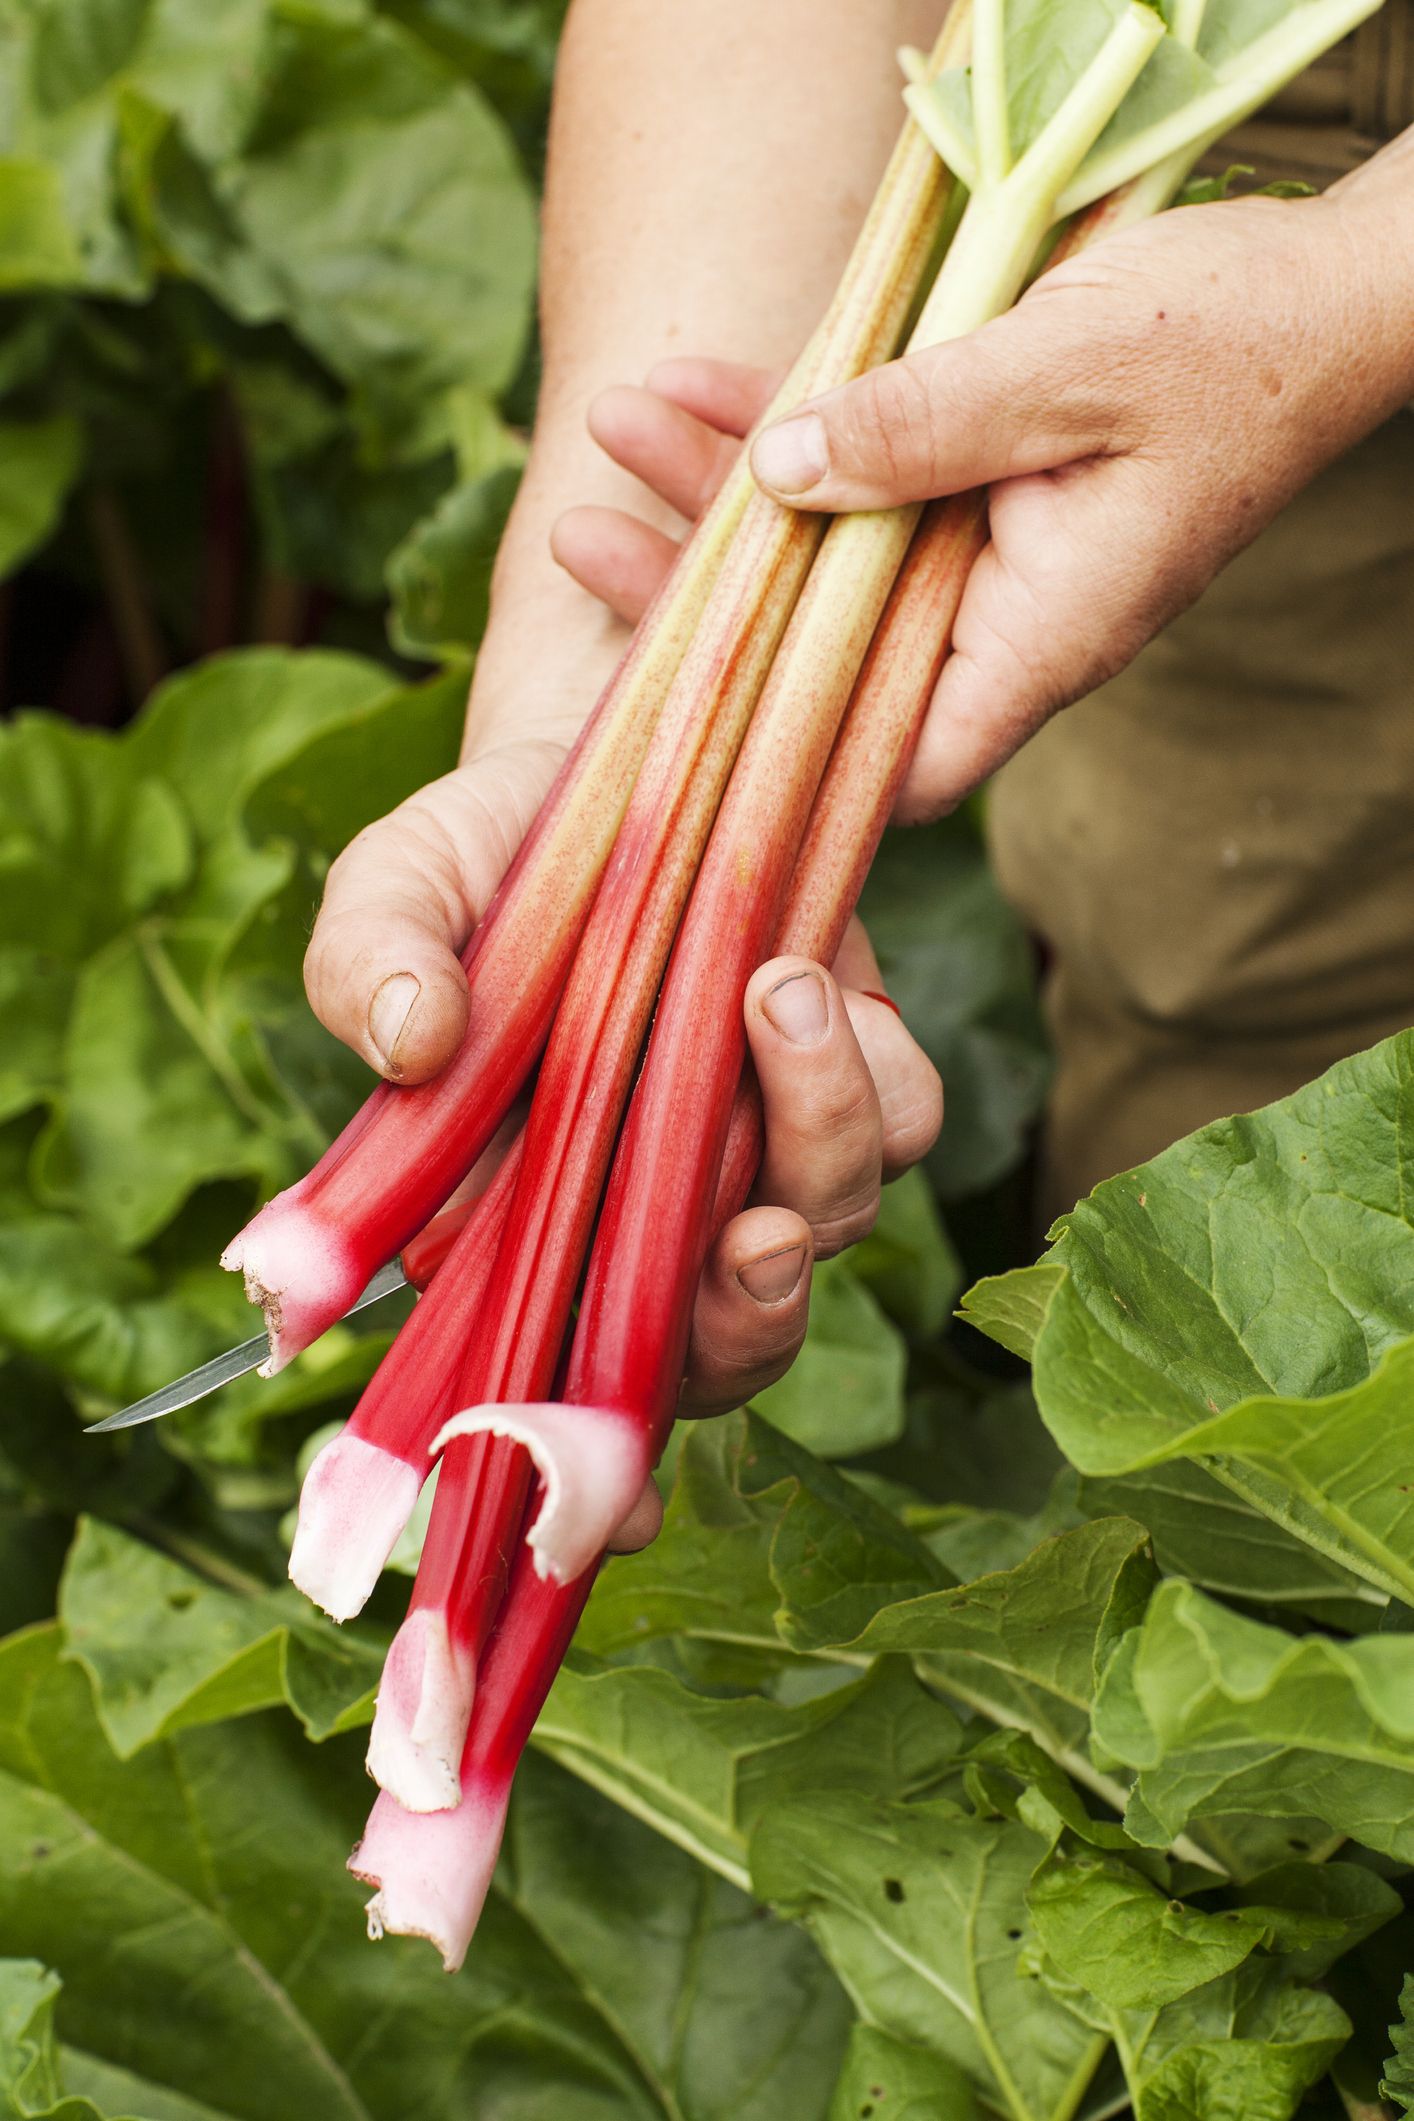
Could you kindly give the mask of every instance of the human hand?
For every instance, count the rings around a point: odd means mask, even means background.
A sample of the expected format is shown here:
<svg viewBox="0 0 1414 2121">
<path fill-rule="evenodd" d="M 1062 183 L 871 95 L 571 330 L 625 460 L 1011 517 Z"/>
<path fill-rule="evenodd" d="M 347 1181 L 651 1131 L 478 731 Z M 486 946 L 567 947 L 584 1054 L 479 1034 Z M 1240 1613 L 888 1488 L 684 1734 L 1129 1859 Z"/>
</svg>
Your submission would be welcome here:
<svg viewBox="0 0 1414 2121">
<path fill-rule="evenodd" d="M 1253 198 L 1174 211 L 1109 239 L 1044 274 L 1011 312 L 966 338 L 885 366 L 770 429 L 756 442 L 752 464 L 762 484 L 796 506 L 834 511 L 876 508 L 988 486 L 991 541 L 973 572 L 954 625 L 953 643 L 899 808 L 908 818 L 939 814 L 981 783 L 1053 714 L 1115 674 L 1324 466 L 1388 415 L 1414 390 L 1414 282 L 1406 154 L 1403 252 L 1391 246 L 1393 175 L 1378 200 L 1370 177 L 1318 200 Z"/>
<path fill-rule="evenodd" d="M 305 966 L 310 999 L 325 1025 L 396 1081 L 425 1081 L 452 1055 L 466 1025 L 466 988 L 458 954 L 536 811 L 581 720 L 621 653 L 628 625 L 651 595 L 677 548 L 667 530 L 602 512 L 566 526 L 566 551 L 578 573 L 621 617 L 584 597 L 541 624 L 516 573 L 498 585 L 496 616 L 480 655 L 462 764 L 362 833 L 333 865 Z M 766 1147 L 754 1204 L 725 1228 L 711 1251 L 699 1291 L 684 1397 L 685 1410 L 705 1413 L 741 1403 L 785 1371 L 805 1334 L 812 1262 L 852 1243 L 873 1224 L 880 1184 L 915 1162 L 935 1140 L 942 1113 L 937 1074 L 878 993 L 882 978 L 862 929 L 855 922 L 831 973 L 795 958 L 761 967 L 746 994 L 746 1028 L 763 1095 Z M 621 464 L 653 469 L 680 516 L 693 515 L 741 444 L 730 405 L 718 394 L 704 404 L 683 381 L 684 405 L 662 396 L 616 423 L 612 406 L 596 422 Z M 649 1495 L 623 1530 L 621 1546 L 642 1544 L 657 1526 L 656 1495 Z"/>
</svg>

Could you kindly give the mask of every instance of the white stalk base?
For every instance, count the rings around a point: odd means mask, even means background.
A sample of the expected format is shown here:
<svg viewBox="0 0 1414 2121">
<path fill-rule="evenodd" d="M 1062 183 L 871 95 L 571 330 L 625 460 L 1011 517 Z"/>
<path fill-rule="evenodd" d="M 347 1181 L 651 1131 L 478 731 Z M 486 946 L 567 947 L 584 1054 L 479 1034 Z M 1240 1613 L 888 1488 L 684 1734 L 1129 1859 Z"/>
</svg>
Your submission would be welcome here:
<svg viewBox="0 0 1414 2121">
<path fill-rule="evenodd" d="M 322 1449 L 309 1468 L 301 1492 L 297 1527 L 288 1572 L 293 1583 L 336 1621 L 348 1620 L 361 1612 L 418 1499 L 423 1475 L 403 1459 L 345 1430 Z"/>
<path fill-rule="evenodd" d="M 222 1268 L 243 1273 L 246 1297 L 263 1311 L 271 1351 L 257 1374 L 272 1377 L 342 1317 L 361 1294 L 367 1278 L 325 1222 L 298 1203 L 296 1187 L 268 1202 L 220 1256 Z"/>
<path fill-rule="evenodd" d="M 618 1409 L 549 1403 L 524 1405 L 490 1405 L 467 1410 L 449 1419 L 432 1447 L 435 1454 L 456 1437 L 486 1433 L 513 1440 L 529 1451 L 544 1487 L 540 1508 L 526 1536 L 538 1575 L 566 1585 L 596 1563 L 638 1499 L 651 1472 L 648 1441 L 639 1424 Z"/>
<path fill-rule="evenodd" d="M 386 1934 L 422 1936 L 438 1948 L 447 1972 L 455 1972 L 462 1964 L 491 1883 L 504 1830 L 509 1794 L 509 1786 L 499 1789 L 472 1787 L 453 1811 L 419 1814 L 405 1812 L 388 1794 L 378 1796 L 362 1840 L 347 1864 L 353 1875 L 378 1888 L 367 1909 L 368 1934 L 374 1941 Z"/>
<path fill-rule="evenodd" d="M 367 1758 L 370 1776 L 408 1812 L 426 1813 L 456 1809 L 461 1797 L 460 1766 L 475 1688 L 475 1663 L 468 1646 L 451 1641 L 444 1613 L 431 1607 L 412 1610 L 394 1639 L 382 1672 Z"/>
</svg>

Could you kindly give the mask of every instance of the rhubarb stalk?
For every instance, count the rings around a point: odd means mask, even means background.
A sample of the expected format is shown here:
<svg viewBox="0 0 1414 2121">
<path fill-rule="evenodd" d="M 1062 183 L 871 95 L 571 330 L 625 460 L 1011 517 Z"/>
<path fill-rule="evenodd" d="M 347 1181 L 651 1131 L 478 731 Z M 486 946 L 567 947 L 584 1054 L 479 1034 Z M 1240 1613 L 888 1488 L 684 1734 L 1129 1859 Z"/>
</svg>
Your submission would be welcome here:
<svg viewBox="0 0 1414 2121">
<path fill-rule="evenodd" d="M 762 510 L 743 450 L 660 591 L 464 953 L 470 1004 L 468 1033 L 456 1057 L 436 1079 L 420 1086 L 380 1086 L 308 1175 L 264 1206 L 222 1255 L 224 1266 L 243 1273 L 248 1294 L 265 1312 L 271 1352 L 262 1374 L 273 1375 L 344 1313 L 370 1277 L 428 1222 L 482 1153 L 528 1077 L 541 1048 L 665 699 L 695 639 L 708 597 L 754 499 L 755 535 L 762 535 Z M 950 182 L 915 125 L 908 124 L 828 310 L 767 417 L 858 375 L 888 355 L 903 325 L 938 231 Z M 959 5 L 938 43 L 938 65 L 961 49 L 967 9 Z M 790 531 L 795 544 L 813 544 L 814 532 Z"/>
<path fill-rule="evenodd" d="M 551 1389 L 606 1172 L 667 957 L 721 794 L 825 526 L 759 494 L 749 506 L 660 717 L 563 995 L 537 1083 L 514 1201 L 462 1380 L 463 1402 L 496 1408 L 476 1437 L 454 1441 L 445 1457 L 407 1620 L 391 1651 L 368 1752 L 374 1778 L 410 1809 L 451 1808 L 458 1802 L 457 1770 L 475 1661 L 499 1607 L 529 1488 L 530 1462 L 518 1449 L 517 1403 L 541 1404 Z M 854 372 L 891 352 L 930 257 L 944 201 L 919 164 L 919 141 L 910 125 L 893 157 L 863 239 L 876 263 L 858 276 L 859 300 L 841 323 L 841 354 Z M 595 1523 L 576 1492 L 559 1499 L 552 1473 L 536 1539 Z M 595 1461 L 600 1508 L 610 1506 L 623 1474 L 611 1428 Z M 857 663 L 865 651 L 878 611 L 860 613 Z M 598 1554 L 593 1542 L 583 1548 L 583 1566 Z M 492 1445 L 492 1430 L 512 1445 Z"/>
</svg>

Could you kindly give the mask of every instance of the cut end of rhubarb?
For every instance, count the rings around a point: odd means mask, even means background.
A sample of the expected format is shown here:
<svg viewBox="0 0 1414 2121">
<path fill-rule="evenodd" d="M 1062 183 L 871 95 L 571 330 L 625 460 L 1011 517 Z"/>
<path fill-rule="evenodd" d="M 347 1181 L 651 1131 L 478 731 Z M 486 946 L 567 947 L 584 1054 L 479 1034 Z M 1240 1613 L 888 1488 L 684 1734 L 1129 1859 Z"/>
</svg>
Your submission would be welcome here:
<svg viewBox="0 0 1414 2121">
<path fill-rule="evenodd" d="M 484 1433 L 511 1439 L 528 1450 L 544 1487 L 539 1510 L 526 1536 L 539 1576 L 567 1585 L 598 1562 L 612 1536 L 635 1504 L 651 1471 L 650 1447 L 639 1423 L 615 1408 L 544 1403 L 482 1406 L 459 1413 L 446 1424 L 432 1448 L 439 1453 L 455 1437 Z"/>
<path fill-rule="evenodd" d="M 300 1590 L 338 1622 L 349 1619 L 361 1612 L 414 1508 L 422 1485 L 422 1473 L 399 1457 L 345 1430 L 318 1452 L 301 1489 L 297 1527 L 289 1564 L 289 1577 Z"/>
<path fill-rule="evenodd" d="M 259 1369 L 260 1376 L 274 1376 L 348 1311 L 369 1278 L 328 1224 L 298 1203 L 296 1187 L 270 1201 L 221 1254 L 221 1267 L 242 1274 L 247 1298 L 262 1309 L 271 1353 Z"/>
<path fill-rule="evenodd" d="M 377 1889 L 367 1908 L 368 1934 L 375 1940 L 387 1934 L 422 1936 L 439 1949 L 446 1970 L 453 1973 L 461 1966 L 490 1887 L 504 1829 L 510 1787 L 469 1787 L 454 1811 L 418 1814 L 406 1812 L 386 1793 L 377 1798 L 363 1839 L 348 1861 L 352 1874 Z"/>
<path fill-rule="evenodd" d="M 383 1669 L 367 1757 L 368 1770 L 376 1782 L 408 1812 L 426 1813 L 455 1809 L 461 1798 L 460 1767 L 475 1686 L 475 1663 L 470 1647 L 452 1641 L 443 1611 L 431 1607 L 412 1610 L 396 1635 Z"/>
</svg>

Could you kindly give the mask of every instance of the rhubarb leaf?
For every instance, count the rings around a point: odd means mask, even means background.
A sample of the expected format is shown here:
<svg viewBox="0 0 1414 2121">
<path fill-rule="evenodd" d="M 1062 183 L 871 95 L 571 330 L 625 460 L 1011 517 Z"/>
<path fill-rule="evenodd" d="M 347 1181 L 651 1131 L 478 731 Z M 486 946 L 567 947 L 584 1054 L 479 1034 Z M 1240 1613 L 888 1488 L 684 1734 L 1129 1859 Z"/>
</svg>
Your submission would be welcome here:
<svg viewBox="0 0 1414 2121">
<path fill-rule="evenodd" d="M 858 2121 L 861 2115 L 876 2117 L 876 2121 L 981 2121 L 976 2095 L 968 2078 L 940 2055 L 893 2038 L 876 2028 L 862 2023 L 855 2027 L 827 2121 Z"/>
<path fill-rule="evenodd" d="M 546 1763 L 529 1762 L 508 1838 L 506 1891 L 494 1891 L 467 1967 L 453 1982 L 418 1940 L 388 1940 L 373 1952 L 364 1935 L 361 1890 L 343 1868 L 369 1800 L 359 1741 L 345 1737 L 314 1753 L 284 1716 L 183 1731 L 120 1764 L 109 1751 L 79 1672 L 59 1660 L 55 1631 L 42 1628 L 0 1647 L 0 1952 L 32 1954 L 63 1978 L 57 2025 L 65 2047 L 149 2081 L 196 2109 L 155 2108 L 146 2121 L 195 2121 L 217 2085 L 230 2121 L 456 2121 L 489 2104 L 511 2121 L 538 2121 L 548 2111 L 578 2121 L 817 2121 L 838 2071 L 849 2016 L 836 1986 L 803 1939 L 761 1918 L 747 1900 Z M 594 1877 L 592 1906 L 572 1881 Z"/>
<path fill-rule="evenodd" d="M 230 2121 L 229 2113 L 184 2097 L 73 2048 L 59 2045 L 53 2019 L 62 1985 L 57 1977 L 34 1961 L 19 1958 L 0 1961 L 0 2114 L 8 2121 Z"/>
<path fill-rule="evenodd" d="M 1081 1481 L 1079 1502 L 1089 1515 L 1125 1514 L 1143 1523 L 1152 1537 L 1157 1564 L 1165 1575 L 1182 1576 L 1205 1589 L 1248 1604 L 1305 1615 L 1345 1632 L 1363 1632 L 1378 1626 L 1389 1604 L 1385 1596 L 1276 1524 L 1192 1461 L 1176 1460 L 1129 1475 Z"/>
<path fill-rule="evenodd" d="M 1149 1164 L 1105 1184 L 1059 1223 L 1042 1266 L 980 1285 L 965 1302 L 969 1319 L 1013 1348 L 1031 1339 L 1038 1407 L 1068 1458 L 1090 1476 L 1120 1475 L 1185 1456 L 1208 1462 L 1252 1505 L 1384 1594 L 1414 1592 L 1414 1501 L 1400 1475 L 1408 1460 L 1407 1384 L 1414 1319 L 1414 1166 L 1414 1034 L 1403 1034 L 1338 1066 L 1297 1095 L 1250 1117 L 1221 1122 L 1182 1141 Z"/>
<path fill-rule="evenodd" d="M 1288 1823 L 1299 1853 L 1308 1845 L 1303 1828 L 1311 1818 L 1406 1863 L 1414 1858 L 1414 1637 L 1407 1633 L 1371 1635 L 1347 1642 L 1317 1635 L 1296 1638 L 1234 1612 L 1179 1581 L 1161 1585 L 1141 1622 L 1121 1644 L 1104 1675 L 1095 1710 L 1096 1742 L 1115 1760 L 1139 1772 L 1126 1823 L 1138 1841 L 1161 1846 L 1192 1821 L 1253 1813 Z"/>
<path fill-rule="evenodd" d="M 1024 1890 L 1046 1844 L 1021 1826 L 965 1817 L 949 1802 L 883 1803 L 863 1795 L 831 1795 L 780 1805 L 764 1814 L 752 1842 L 755 1887 L 768 1902 L 804 1920 L 869 2021 L 900 2041 L 935 2051 L 978 2084 L 986 2101 L 1019 2121 L 1075 2112 L 1107 2044 L 1084 2018 L 1021 1964 L 1029 1924 Z"/>
<path fill-rule="evenodd" d="M 818 2121 L 835 2079 L 851 2016 L 844 1996 L 808 1939 L 553 1767 L 532 1760 L 521 1776 L 498 1883 L 504 1904 L 518 1913 L 632 2057 L 647 2096 L 623 2103 L 626 2115 L 646 2111 L 667 2121 Z M 524 2121 L 540 2121 L 533 2073 Z M 490 1952 L 479 1948 L 472 1964 L 490 1967 Z"/>
<path fill-rule="evenodd" d="M 1256 1959 L 1161 2010 L 1106 2013 L 1100 2022 L 1115 2033 L 1132 2099 L 1135 2121 L 1205 2121 L 1216 2114 L 1242 2116 L 1244 2121 L 1292 2121 L 1306 2092 L 1324 2073 L 1350 2036 L 1350 2021 L 1332 1997 L 1294 1986 L 1281 1968 Z"/>
<path fill-rule="evenodd" d="M 1084 1753 L 1091 1705 L 1106 1664 L 1123 1634 L 1142 1614 L 1154 1579 L 1146 1535 L 1137 1524 L 1119 1518 L 1087 1525 L 1045 1541 L 1019 1567 L 954 1588 L 932 1588 L 880 1605 L 863 1629 L 848 1634 L 823 1631 L 818 1602 L 800 1607 L 800 1576 L 792 1579 L 783 1631 L 795 1646 L 848 1648 L 851 1654 L 903 1653 L 914 1658 L 923 1674 L 947 1693 L 995 1721 L 1028 1732 L 1050 1754 Z"/>
<path fill-rule="evenodd" d="M 904 1345 L 846 1256 L 818 1264 L 811 1280 L 809 1330 L 795 1362 L 780 1381 L 756 1395 L 753 1406 L 777 1429 L 818 1455 L 849 1456 L 885 1445 L 899 1437 L 905 1422 L 904 1389 L 906 1358 Z"/>
<path fill-rule="evenodd" d="M 1128 1864 L 1095 1852 L 1054 1853 L 1039 1867 L 1027 1894 L 1039 1944 L 1066 1974 L 1106 2006 L 1117 2009 L 1158 2008 L 1227 1973 L 1250 1956 L 1262 1939 L 1263 1923 L 1245 1919 L 1239 1911 L 1211 1914 L 1167 1898 Z"/>
<path fill-rule="evenodd" d="M 480 640 L 488 617 L 492 569 L 519 480 L 519 469 L 509 466 L 450 490 L 430 517 L 419 523 L 388 557 L 387 580 L 393 606 L 389 624 L 394 645 L 403 654 L 424 657 L 462 656 Z"/>
<path fill-rule="evenodd" d="M 885 834 L 860 904 L 887 987 L 912 1032 L 939 1070 L 947 1090 L 947 1124 L 926 1165 L 946 1200 L 980 1191 L 1016 1165 L 1044 1094 L 1049 1069 L 1029 939 L 996 888 L 975 821 L 962 810 L 938 825 Z"/>
<path fill-rule="evenodd" d="M 1400 2018 L 1389 2030 L 1392 2052 L 1379 2087 L 1380 2095 L 1398 2105 L 1406 2112 L 1414 2112 L 1414 1973 L 1405 1976 L 1400 1995 Z"/>
<path fill-rule="evenodd" d="M 75 420 L 61 416 L 35 422 L 0 421 L 0 577 L 7 576 L 50 536 L 80 468 L 82 436 Z"/>
<path fill-rule="evenodd" d="M 958 1748 L 962 1728 L 950 1711 L 927 1695 L 901 1663 L 883 1662 L 856 1683 L 789 1705 L 755 1695 L 727 1701 L 695 1693 L 666 1671 L 645 1667 L 616 1669 L 570 1664 L 561 1672 L 535 1731 L 536 1746 L 743 1889 L 750 1883 L 746 1855 L 751 1828 L 767 1804 L 808 1791 L 855 1791 L 865 1781 L 882 1795 L 907 1797 L 938 1781 Z"/>
<path fill-rule="evenodd" d="M 477 91 L 393 22 L 366 19 L 346 27 L 296 18 L 278 39 L 268 98 L 259 125 L 243 152 L 206 169 L 172 144 L 156 164 L 152 212 L 165 244 L 182 268 L 249 324 L 281 319 L 342 379 L 398 398 L 471 380 L 496 389 L 507 381 L 519 353 L 535 255 L 532 204 L 505 130 Z M 476 232 L 495 229 L 495 242 L 476 242 Z"/>
<path fill-rule="evenodd" d="M 217 1723 L 286 1702 L 316 1741 L 370 1720 L 386 1643 L 365 1630 L 333 1627 L 290 1589 L 244 1594 L 217 1585 L 111 1525 L 81 1518 L 65 1569 L 58 1608 L 66 1655 L 84 1668 L 93 1686 L 95 1709 L 109 1744 L 123 1760 L 160 1737 L 200 1724 Z"/>
</svg>

